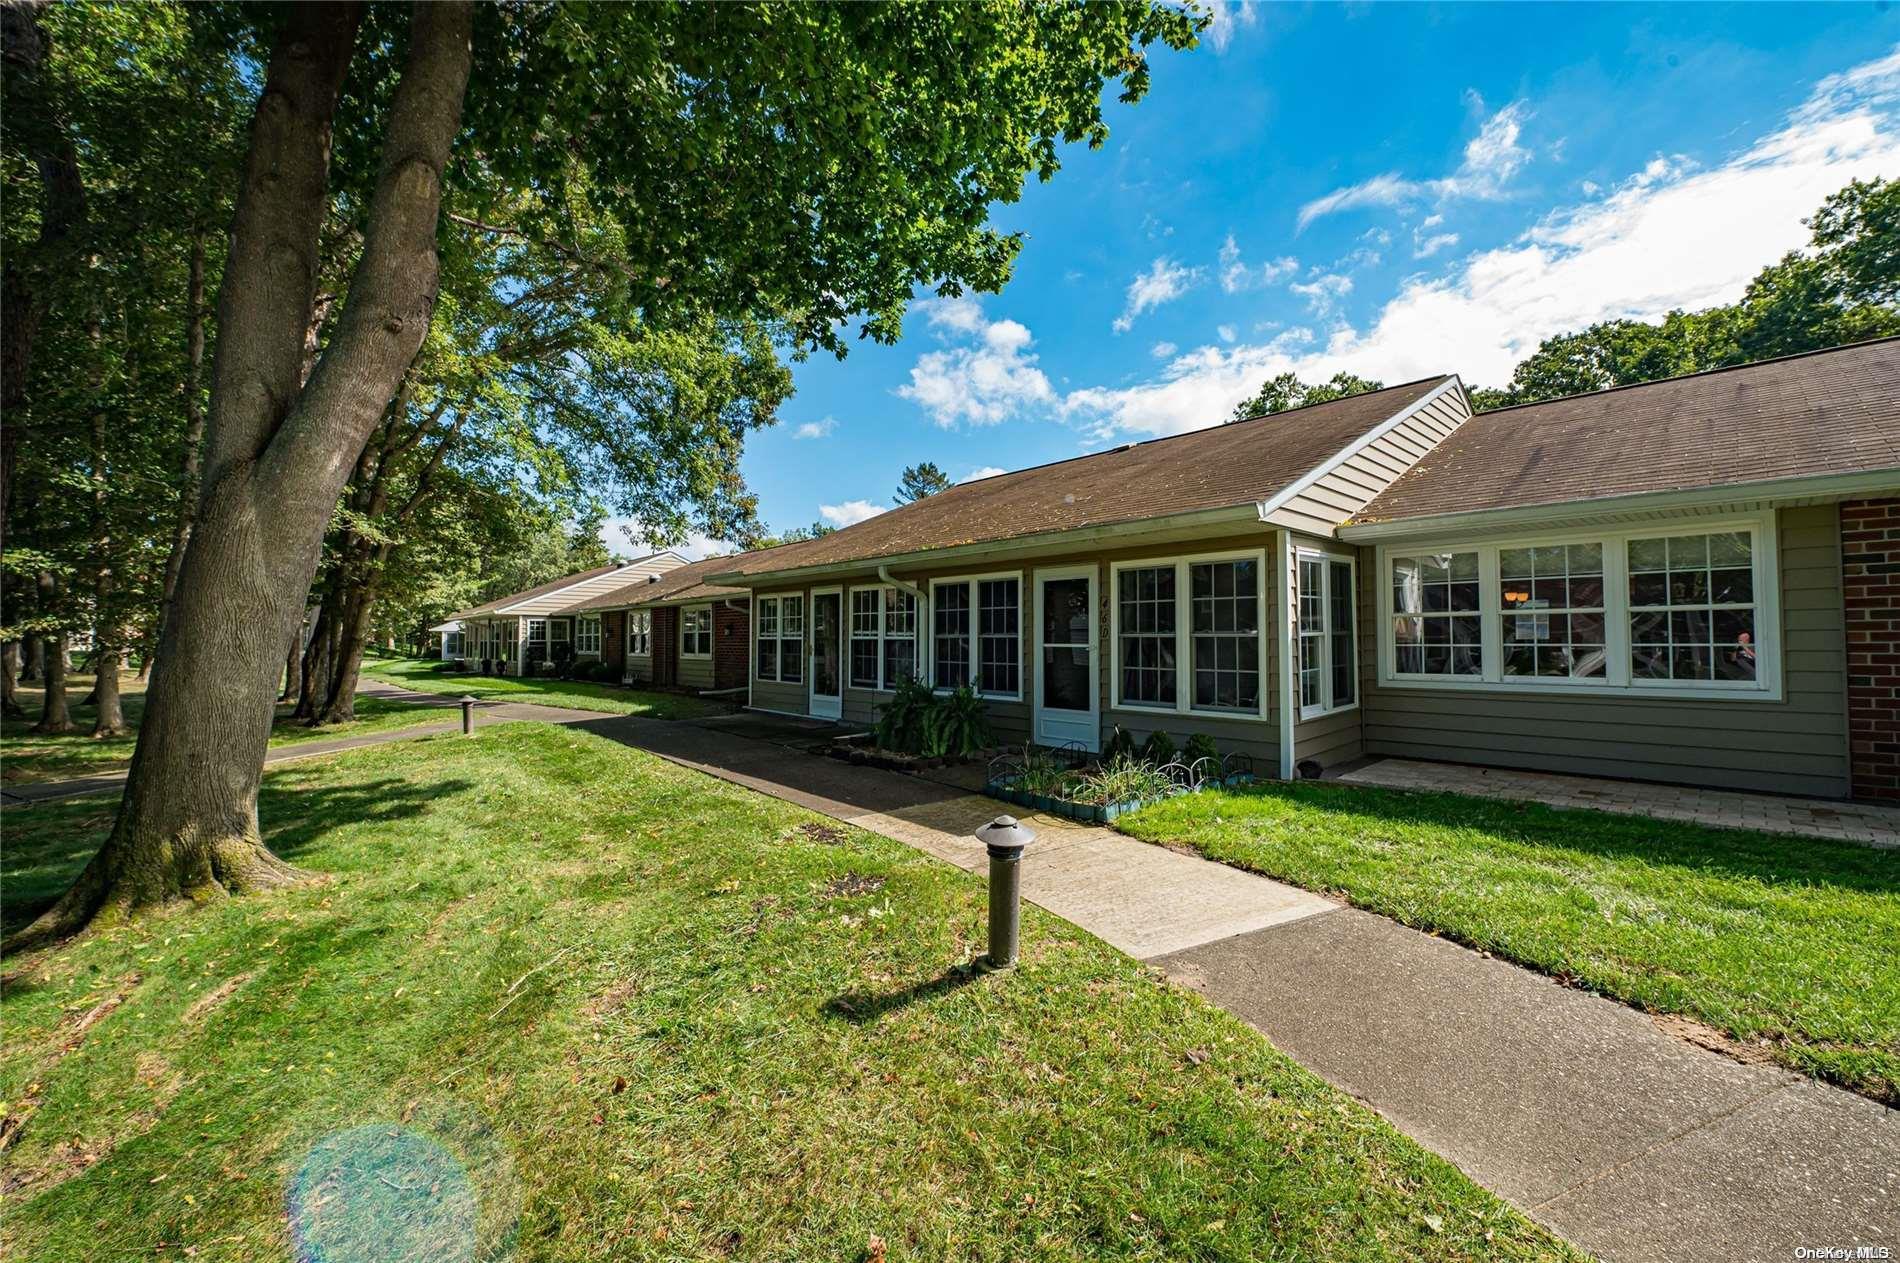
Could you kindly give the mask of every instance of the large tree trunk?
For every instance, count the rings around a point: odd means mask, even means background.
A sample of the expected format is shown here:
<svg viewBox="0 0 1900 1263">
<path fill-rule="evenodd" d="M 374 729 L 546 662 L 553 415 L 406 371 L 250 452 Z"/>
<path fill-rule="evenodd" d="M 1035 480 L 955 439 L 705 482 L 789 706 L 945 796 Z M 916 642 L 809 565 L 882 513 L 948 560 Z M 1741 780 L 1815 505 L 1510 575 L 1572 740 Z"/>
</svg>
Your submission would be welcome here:
<svg viewBox="0 0 1900 1263">
<path fill-rule="evenodd" d="M 10 640 L 0 647 L 0 712 L 8 718 L 25 718 L 26 712 L 18 697 L 18 665 L 20 657 L 20 642 Z"/>
<path fill-rule="evenodd" d="M 56 735 L 74 732 L 77 726 L 71 721 L 66 683 L 66 632 L 62 631 L 52 638 L 44 663 L 44 688 L 41 718 L 32 730 L 35 734 Z"/>
<path fill-rule="evenodd" d="M 22 664 L 20 678 L 22 682 L 31 683 L 42 682 L 44 678 L 44 667 L 46 638 L 36 634 L 29 634 L 22 640 Z"/>
<path fill-rule="evenodd" d="M 125 730 L 118 677 L 123 629 L 114 608 L 115 573 L 112 562 L 112 543 L 108 505 L 107 419 L 102 401 L 95 405 L 91 424 L 92 544 L 94 563 L 94 608 L 92 669 L 95 683 L 89 699 L 96 708 L 92 738 L 105 739 L 121 736 Z"/>
<path fill-rule="evenodd" d="M 161 625 L 171 604 L 191 531 L 192 516 L 198 500 L 201 460 L 205 426 L 201 381 L 205 344 L 205 236 L 201 227 L 193 235 L 187 281 L 186 372 L 184 387 L 184 411 L 186 423 L 180 460 L 180 499 L 173 530 L 173 541 L 163 574 L 160 617 Z M 153 655 L 150 651 L 143 656 L 141 678 L 148 674 Z"/>
<path fill-rule="evenodd" d="M 306 387 L 298 389 L 303 334 L 317 274 L 317 236 L 325 212 L 331 123 L 362 15 L 361 5 L 305 4 L 289 8 L 271 57 L 253 128 L 221 296 L 201 502 L 180 572 L 119 815 L 105 846 L 57 904 L 7 945 L 16 951 L 149 906 L 276 886 L 300 875 L 262 843 L 256 805 L 282 656 L 301 617 L 327 523 L 358 452 L 383 414 L 427 332 L 437 289 L 436 239 L 442 179 L 468 78 L 472 17 L 468 3 L 420 3 L 412 9 L 408 64 L 388 111 L 383 155 L 358 263 L 340 321 Z"/>
</svg>

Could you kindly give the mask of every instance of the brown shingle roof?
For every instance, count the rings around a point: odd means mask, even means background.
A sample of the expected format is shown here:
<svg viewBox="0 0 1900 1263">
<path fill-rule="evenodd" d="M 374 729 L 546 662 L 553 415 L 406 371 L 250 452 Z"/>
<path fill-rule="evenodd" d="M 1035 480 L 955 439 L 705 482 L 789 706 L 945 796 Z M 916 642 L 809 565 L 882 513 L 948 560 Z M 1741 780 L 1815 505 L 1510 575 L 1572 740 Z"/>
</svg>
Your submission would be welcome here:
<svg viewBox="0 0 1900 1263">
<path fill-rule="evenodd" d="M 712 600 L 749 596 L 748 590 L 704 583 L 706 575 L 727 569 L 748 553 L 710 558 L 676 567 L 654 579 L 643 578 L 575 605 L 567 612 L 585 612 L 646 606 L 661 602 Z"/>
<path fill-rule="evenodd" d="M 497 610 L 544 594 L 606 574 L 620 568 L 622 562 L 609 565 L 565 576 L 531 588 L 503 596 L 473 607 L 450 614 L 446 621 L 464 620 Z"/>
<path fill-rule="evenodd" d="M 986 543 L 1264 501 L 1375 427 L 1411 407 L 1450 379 L 1441 376 L 1240 422 L 1144 442 L 961 484 L 817 539 L 729 558 L 719 574 L 754 575 L 881 558 L 973 543 Z"/>
<path fill-rule="evenodd" d="M 1889 339 L 1479 414 L 1467 421 L 1363 509 L 1354 523 L 1563 503 L 1642 493 L 1699 489 L 1811 475 L 1900 468 L 1900 339 Z"/>
</svg>

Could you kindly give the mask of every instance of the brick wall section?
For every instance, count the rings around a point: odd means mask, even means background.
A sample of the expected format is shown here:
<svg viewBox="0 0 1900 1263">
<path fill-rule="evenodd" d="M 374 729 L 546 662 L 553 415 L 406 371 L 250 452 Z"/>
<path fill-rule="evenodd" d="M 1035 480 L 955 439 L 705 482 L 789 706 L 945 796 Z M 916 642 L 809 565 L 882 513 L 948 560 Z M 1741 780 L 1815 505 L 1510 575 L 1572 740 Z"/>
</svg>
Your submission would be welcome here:
<svg viewBox="0 0 1900 1263">
<path fill-rule="evenodd" d="M 713 606 L 714 640 L 714 687 L 715 691 L 745 687 L 749 677 L 750 625 L 748 605 L 737 602 L 720 602 Z"/>
<path fill-rule="evenodd" d="M 1900 497 L 1847 502 L 1840 505 L 1845 622 L 1848 658 L 1848 700 L 1851 774 L 1854 798 L 1900 802 Z"/>
<path fill-rule="evenodd" d="M 677 669 L 679 644 L 679 613 L 677 608 L 661 608 L 653 610 L 651 627 L 653 683 L 664 686 L 676 684 L 678 679 Z"/>
<path fill-rule="evenodd" d="M 602 661 L 612 669 L 614 681 L 622 678 L 626 647 L 625 628 L 625 613 L 621 611 L 610 611 L 602 614 Z"/>
</svg>

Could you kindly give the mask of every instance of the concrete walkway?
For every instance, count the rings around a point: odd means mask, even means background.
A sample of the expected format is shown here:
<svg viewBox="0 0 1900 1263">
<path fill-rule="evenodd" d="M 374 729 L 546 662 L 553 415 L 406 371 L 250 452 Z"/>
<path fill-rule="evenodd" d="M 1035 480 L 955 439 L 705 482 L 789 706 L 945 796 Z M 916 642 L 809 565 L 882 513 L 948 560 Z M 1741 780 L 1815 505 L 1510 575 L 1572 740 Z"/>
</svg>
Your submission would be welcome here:
<svg viewBox="0 0 1900 1263">
<path fill-rule="evenodd" d="M 1835 800 L 1805 799 L 1762 793 L 1666 785 L 1382 757 L 1338 775 L 1341 782 L 1410 790 L 1438 791 L 1691 822 L 1714 827 L 1738 828 L 1861 843 L 1881 848 L 1900 848 L 1900 808 Z"/>
<path fill-rule="evenodd" d="M 1257 1027 L 1277 1046 L 1562 1235 L 1611 1263 L 1677 1258 L 1792 1259 L 1796 1247 L 1900 1247 L 1900 1112 L 1770 1066 L 1745 1064 L 1687 1042 L 1640 1012 L 1284 884 L 1096 827 L 1030 814 L 1038 839 L 1024 859 L 1027 898 L 1156 967 Z M 647 719 L 508 703 L 483 706 L 481 720 L 538 719 L 581 728 L 907 843 L 969 871 L 985 862 L 973 829 L 1007 807 L 952 786 L 808 754 L 816 729 Z M 363 691 L 400 700 L 447 700 L 368 684 Z M 379 734 L 342 745 L 408 739 L 438 727 Z M 322 751 L 297 746 L 281 754 L 304 758 Z"/>
</svg>

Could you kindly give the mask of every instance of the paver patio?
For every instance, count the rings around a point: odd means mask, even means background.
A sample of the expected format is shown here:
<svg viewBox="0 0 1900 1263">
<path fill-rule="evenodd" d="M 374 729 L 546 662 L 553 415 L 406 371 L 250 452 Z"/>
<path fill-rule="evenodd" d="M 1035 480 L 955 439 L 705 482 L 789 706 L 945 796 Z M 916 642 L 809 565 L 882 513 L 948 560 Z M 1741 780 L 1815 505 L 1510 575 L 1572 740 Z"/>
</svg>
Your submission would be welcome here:
<svg viewBox="0 0 1900 1263">
<path fill-rule="evenodd" d="M 1883 848 L 1900 848 L 1900 808 L 1849 802 L 1655 784 L 1384 757 L 1338 775 L 1338 781 L 1396 789 L 1447 792 L 1542 803 L 1555 807 L 1606 811 L 1700 824 L 1859 842 Z"/>
</svg>

